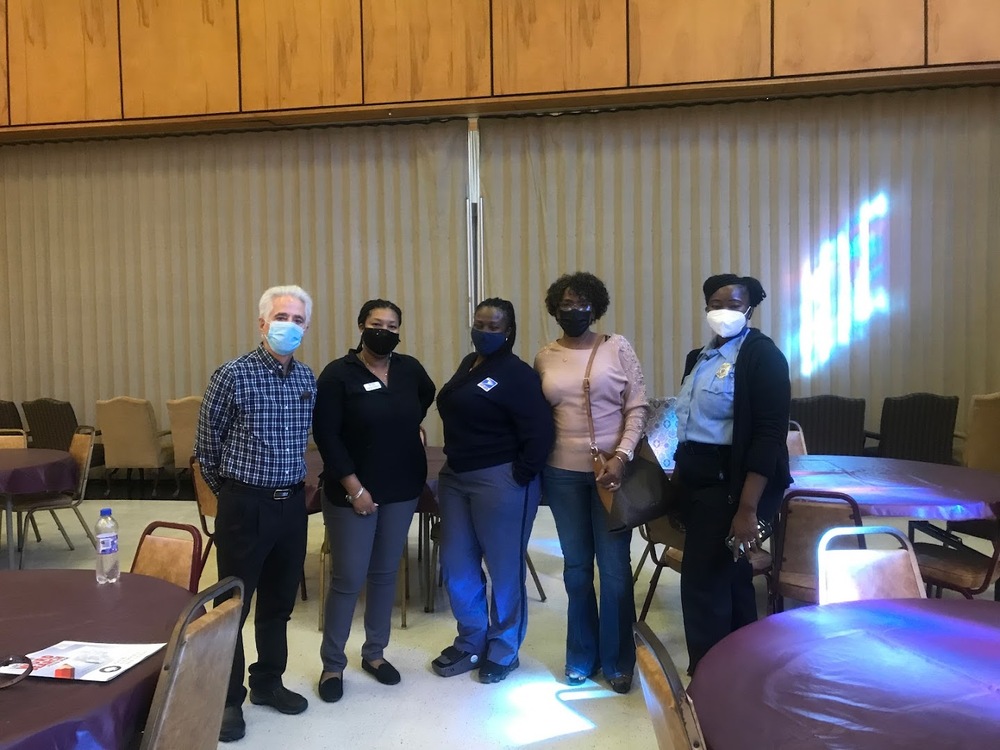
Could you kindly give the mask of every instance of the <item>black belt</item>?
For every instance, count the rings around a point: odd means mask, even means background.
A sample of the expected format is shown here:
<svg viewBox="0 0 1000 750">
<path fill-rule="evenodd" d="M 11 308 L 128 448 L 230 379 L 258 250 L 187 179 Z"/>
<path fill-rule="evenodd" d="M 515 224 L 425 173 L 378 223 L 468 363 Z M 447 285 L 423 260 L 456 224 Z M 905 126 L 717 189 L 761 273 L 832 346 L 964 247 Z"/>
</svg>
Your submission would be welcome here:
<svg viewBox="0 0 1000 750">
<path fill-rule="evenodd" d="M 249 484 L 232 478 L 224 477 L 224 481 L 230 483 L 231 486 L 243 492 L 256 494 L 278 500 L 285 500 L 304 488 L 306 482 L 302 481 L 292 485 L 281 487 L 266 487 Z"/>
</svg>

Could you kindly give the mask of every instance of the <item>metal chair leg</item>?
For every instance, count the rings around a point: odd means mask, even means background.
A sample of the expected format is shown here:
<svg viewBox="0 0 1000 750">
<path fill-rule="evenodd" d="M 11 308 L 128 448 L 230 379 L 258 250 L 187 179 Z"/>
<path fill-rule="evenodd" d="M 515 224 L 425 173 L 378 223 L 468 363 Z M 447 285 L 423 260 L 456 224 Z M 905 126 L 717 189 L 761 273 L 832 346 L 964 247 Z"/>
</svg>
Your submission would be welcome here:
<svg viewBox="0 0 1000 750">
<path fill-rule="evenodd" d="M 526 565 L 538 591 L 541 601 L 545 602 L 547 598 L 540 582 L 540 580 L 530 556 L 526 553 L 525 555 Z"/>
<path fill-rule="evenodd" d="M 50 514 L 55 522 L 58 528 L 71 551 L 76 550 L 64 527 L 54 510 L 50 510 Z"/>
<path fill-rule="evenodd" d="M 85 531 L 90 541 L 96 550 L 97 546 L 97 541 L 91 529 L 83 517 L 78 507 L 74 506 L 73 510 Z"/>
</svg>

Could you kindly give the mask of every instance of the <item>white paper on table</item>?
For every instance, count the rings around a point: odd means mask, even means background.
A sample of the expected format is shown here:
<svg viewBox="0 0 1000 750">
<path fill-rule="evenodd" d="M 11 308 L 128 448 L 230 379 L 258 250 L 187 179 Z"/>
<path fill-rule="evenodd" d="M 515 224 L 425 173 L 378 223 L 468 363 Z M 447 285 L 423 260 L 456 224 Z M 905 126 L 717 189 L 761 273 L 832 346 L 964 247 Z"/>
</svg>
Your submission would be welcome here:
<svg viewBox="0 0 1000 750">
<path fill-rule="evenodd" d="M 166 643 L 144 644 L 121 644 L 71 641 L 66 640 L 47 648 L 25 655 L 31 660 L 33 669 L 30 676 L 98 682 L 108 682 L 163 648 Z M 19 674 L 24 671 L 17 664 L 0 668 L 0 673 Z M 71 668 L 72 674 L 57 674 L 57 670 L 65 671 Z"/>
</svg>

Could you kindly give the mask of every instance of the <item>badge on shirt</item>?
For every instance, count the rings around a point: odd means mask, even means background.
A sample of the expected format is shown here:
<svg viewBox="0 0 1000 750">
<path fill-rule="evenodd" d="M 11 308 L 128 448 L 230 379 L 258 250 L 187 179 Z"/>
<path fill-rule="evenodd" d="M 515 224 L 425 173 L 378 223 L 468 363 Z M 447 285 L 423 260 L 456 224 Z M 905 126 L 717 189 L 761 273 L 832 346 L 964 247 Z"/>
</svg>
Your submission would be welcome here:
<svg viewBox="0 0 1000 750">
<path fill-rule="evenodd" d="M 718 369 L 715 376 L 719 379 L 723 379 L 727 377 L 732 369 L 732 365 L 728 362 L 724 362 Z"/>
<path fill-rule="evenodd" d="M 364 389 L 369 392 L 377 390 L 383 387 L 381 381 L 373 381 L 375 382 L 364 383 Z"/>
<path fill-rule="evenodd" d="M 483 392 L 488 392 L 497 386 L 498 382 L 493 379 L 489 377 L 478 383 L 478 387 L 485 391 Z"/>
</svg>

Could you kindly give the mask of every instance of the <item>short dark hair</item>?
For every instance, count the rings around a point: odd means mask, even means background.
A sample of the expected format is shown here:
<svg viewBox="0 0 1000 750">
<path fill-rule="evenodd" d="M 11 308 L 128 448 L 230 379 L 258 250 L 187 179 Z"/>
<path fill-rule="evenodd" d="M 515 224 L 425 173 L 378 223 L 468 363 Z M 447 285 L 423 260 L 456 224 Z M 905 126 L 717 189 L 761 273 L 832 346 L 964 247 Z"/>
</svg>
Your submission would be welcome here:
<svg viewBox="0 0 1000 750">
<path fill-rule="evenodd" d="M 564 274 L 550 285 L 546 293 L 545 302 L 548 313 L 554 317 L 566 291 L 569 290 L 588 302 L 592 308 L 595 320 L 600 319 L 606 313 L 610 303 L 609 293 L 604 283 L 596 276 L 588 272 L 577 272 L 572 274 Z"/>
<path fill-rule="evenodd" d="M 756 308 L 767 296 L 759 280 L 750 276 L 738 276 L 731 273 L 710 276 L 703 284 L 703 289 L 706 305 L 713 294 L 720 289 L 727 286 L 736 285 L 744 287 L 747 291 L 749 298 L 750 306 Z"/>
<path fill-rule="evenodd" d="M 376 309 L 391 309 L 397 316 L 400 326 L 402 322 L 402 316 L 401 309 L 394 303 L 388 300 L 382 299 L 372 299 L 365 302 L 360 309 L 357 320 L 358 326 L 363 326 L 371 312 Z"/>
<path fill-rule="evenodd" d="M 508 325 L 510 333 L 500 351 L 512 351 L 515 342 L 517 329 L 515 310 L 513 304 L 508 300 L 501 298 L 488 298 L 481 301 L 475 308 L 477 312 L 481 309 L 489 307 L 499 309 L 503 314 L 504 319 Z"/>
</svg>

